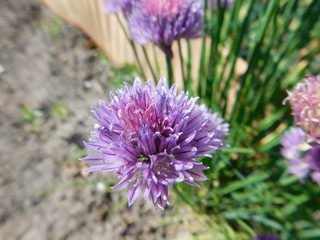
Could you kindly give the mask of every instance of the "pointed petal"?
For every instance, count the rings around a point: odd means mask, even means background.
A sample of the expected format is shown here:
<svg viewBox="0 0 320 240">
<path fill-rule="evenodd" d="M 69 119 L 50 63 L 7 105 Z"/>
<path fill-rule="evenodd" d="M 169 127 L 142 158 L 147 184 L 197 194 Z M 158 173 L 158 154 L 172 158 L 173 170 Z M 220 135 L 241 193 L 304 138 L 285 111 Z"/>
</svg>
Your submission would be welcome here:
<svg viewBox="0 0 320 240">
<path fill-rule="evenodd" d="M 128 174 L 128 175 L 122 177 L 118 184 L 110 188 L 117 190 L 120 190 L 126 187 L 129 182 L 132 178 L 133 176 L 132 174 Z"/>
<path fill-rule="evenodd" d="M 141 194 L 143 190 L 143 185 L 136 180 L 129 185 L 127 193 L 128 201 L 129 206 L 131 206 L 138 198 Z"/>
<path fill-rule="evenodd" d="M 87 173 L 95 171 L 99 171 L 108 172 L 117 170 L 119 167 L 119 165 L 97 165 L 99 166 L 95 166 L 88 168 L 85 172 Z"/>
<path fill-rule="evenodd" d="M 194 169 L 189 169 L 191 170 L 187 170 L 191 176 L 192 176 L 195 181 L 204 181 L 208 179 L 200 170 Z"/>
<path fill-rule="evenodd" d="M 99 164 L 103 164 L 104 162 L 103 156 L 100 154 L 93 154 L 91 155 L 90 155 L 84 158 L 79 158 L 79 160 L 80 160 L 87 163 L 96 165 Z"/>
</svg>

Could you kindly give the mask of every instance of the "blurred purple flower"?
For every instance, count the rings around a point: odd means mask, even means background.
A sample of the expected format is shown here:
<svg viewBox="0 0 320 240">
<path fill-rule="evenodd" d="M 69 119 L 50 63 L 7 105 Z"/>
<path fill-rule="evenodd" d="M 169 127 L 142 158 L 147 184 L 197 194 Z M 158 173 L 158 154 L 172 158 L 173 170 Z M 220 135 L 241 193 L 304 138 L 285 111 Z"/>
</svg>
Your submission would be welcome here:
<svg viewBox="0 0 320 240">
<path fill-rule="evenodd" d="M 118 174 L 120 181 L 113 189 L 122 189 L 128 186 L 127 194 L 129 205 L 133 204 L 143 192 L 145 200 L 151 196 L 153 203 L 163 209 L 168 202 L 168 187 L 177 182 L 185 182 L 190 185 L 199 186 L 195 181 L 203 181 L 207 179 L 201 171 L 208 168 L 195 159 L 202 157 L 211 157 L 211 152 L 219 150 L 227 145 L 224 139 L 228 134 L 228 125 L 219 118 L 217 113 L 212 114 L 205 106 L 195 104 L 197 98 L 189 98 L 187 93 L 183 92 L 177 95 L 177 86 L 168 87 L 166 79 L 162 78 L 155 88 L 150 79 L 145 85 L 137 78 L 132 87 L 125 83 L 126 89 L 117 90 L 116 95 L 110 94 L 111 102 L 100 101 L 99 107 L 93 108 L 94 118 L 99 122 L 92 133 L 91 141 L 84 145 L 97 153 L 80 160 L 95 165 L 87 170 L 87 172 L 95 171 L 112 172 Z"/>
<path fill-rule="evenodd" d="M 233 2 L 233 0 L 221 0 L 220 3 L 221 3 L 221 7 L 226 9 L 230 8 L 230 7 Z M 216 9 L 218 8 L 218 0 L 210 0 L 208 1 L 209 7 L 209 8 Z"/>
<path fill-rule="evenodd" d="M 283 102 L 289 101 L 292 109 L 296 125 L 300 127 L 311 137 L 315 139 L 320 139 L 320 79 L 320 75 L 316 76 L 309 75 L 308 77 L 304 79 L 304 82 L 297 84 L 294 92 L 288 91 L 288 97 Z"/>
<path fill-rule="evenodd" d="M 169 58 L 173 58 L 173 54 L 171 48 L 173 41 L 183 38 L 190 39 L 198 38 L 202 36 L 201 32 L 205 28 L 202 22 L 204 13 L 203 10 L 203 0 L 141 0 L 141 2 L 132 8 L 132 12 L 128 17 L 128 24 L 132 40 L 142 45 L 152 42 L 162 49 Z"/>
<path fill-rule="evenodd" d="M 305 158 L 303 158 L 301 151 L 303 150 L 301 149 L 305 142 L 306 136 L 306 135 L 302 129 L 298 128 L 292 128 L 282 136 L 281 141 L 282 146 L 281 153 L 288 161 L 288 172 L 297 176 L 302 182 L 308 174 L 310 169 L 310 167 L 308 163 Z"/>
<path fill-rule="evenodd" d="M 301 181 L 305 181 L 306 178 L 309 174 L 313 181 L 320 185 L 320 145 L 315 142 L 308 142 L 307 135 L 301 128 L 292 128 L 282 136 L 281 141 L 282 146 L 281 153 L 288 161 L 288 172 L 298 177 Z"/>
<path fill-rule="evenodd" d="M 270 233 L 268 233 L 264 235 L 259 235 L 255 238 L 253 239 L 256 240 L 281 240 L 277 235 Z"/>
</svg>

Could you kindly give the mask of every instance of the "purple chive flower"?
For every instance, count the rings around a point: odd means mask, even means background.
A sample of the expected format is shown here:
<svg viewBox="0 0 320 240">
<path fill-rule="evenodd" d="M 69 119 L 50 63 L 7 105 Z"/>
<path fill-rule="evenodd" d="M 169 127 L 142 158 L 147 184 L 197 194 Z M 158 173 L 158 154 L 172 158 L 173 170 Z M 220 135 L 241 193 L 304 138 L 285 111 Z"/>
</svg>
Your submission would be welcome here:
<svg viewBox="0 0 320 240">
<path fill-rule="evenodd" d="M 307 161 L 302 155 L 303 148 L 305 145 L 309 146 L 306 143 L 306 135 L 302 129 L 298 128 L 291 128 L 289 131 L 284 134 L 281 138 L 282 149 L 281 150 L 281 154 L 287 159 L 289 167 L 288 168 L 288 172 L 297 176 L 302 182 L 308 174 L 310 170 L 310 167 Z"/>
<path fill-rule="evenodd" d="M 297 84 L 294 92 L 288 91 L 288 97 L 283 101 L 285 102 L 289 101 L 292 109 L 296 125 L 300 127 L 311 137 L 315 139 L 320 139 L 320 75 L 316 76 L 309 75 L 308 77 L 304 79 L 304 82 Z"/>
<path fill-rule="evenodd" d="M 190 39 L 198 38 L 202 36 L 201 32 L 205 28 L 202 22 L 204 13 L 203 10 L 203 0 L 141 0 L 140 3 L 133 7 L 131 13 L 128 17 L 128 22 L 130 34 L 132 39 L 139 44 L 144 45 L 150 42 L 152 42 L 162 49 L 169 58 L 173 58 L 173 54 L 171 48 L 173 41 L 183 38 Z"/>
<path fill-rule="evenodd" d="M 270 233 L 268 233 L 264 235 L 258 235 L 258 236 L 253 239 L 255 240 L 281 240 L 277 235 Z"/>
<path fill-rule="evenodd" d="M 205 106 L 196 104 L 197 98 L 189 98 L 187 93 L 183 92 L 177 95 L 177 86 L 168 87 L 166 79 L 162 78 L 155 88 L 150 79 L 145 85 L 137 78 L 132 87 L 125 83 L 126 88 L 117 90 L 116 94 L 110 94 L 111 102 L 100 101 L 99 106 L 93 108 L 94 118 L 98 121 L 89 143 L 85 143 L 86 147 L 97 153 L 80 160 L 95 165 L 87 170 L 87 172 L 95 171 L 112 172 L 116 173 L 121 181 L 113 189 L 122 189 L 128 186 L 127 194 L 129 205 L 133 204 L 142 193 L 147 200 L 150 195 L 154 205 L 163 209 L 168 202 L 168 188 L 177 182 L 184 182 L 191 185 L 200 186 L 194 181 L 203 181 L 207 179 L 202 170 L 208 169 L 200 162 L 195 159 L 202 157 L 211 157 L 211 152 L 219 150 L 227 145 L 224 139 L 228 134 L 228 125 L 219 118 L 217 113 L 212 114 Z"/>
<path fill-rule="evenodd" d="M 315 142 L 308 142 L 307 134 L 300 128 L 292 128 L 282 136 L 281 141 L 282 146 L 281 153 L 287 160 L 289 165 L 288 172 L 297 176 L 303 183 L 309 174 L 313 181 L 320 185 L 320 145 Z"/>
</svg>

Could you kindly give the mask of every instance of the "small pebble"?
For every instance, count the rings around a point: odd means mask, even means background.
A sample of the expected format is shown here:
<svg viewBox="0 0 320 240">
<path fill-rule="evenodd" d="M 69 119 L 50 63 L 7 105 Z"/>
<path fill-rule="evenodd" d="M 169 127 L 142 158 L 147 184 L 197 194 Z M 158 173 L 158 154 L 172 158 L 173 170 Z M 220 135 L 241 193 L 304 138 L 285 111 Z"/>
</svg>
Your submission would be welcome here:
<svg viewBox="0 0 320 240">
<path fill-rule="evenodd" d="M 96 186 L 97 191 L 101 192 L 105 192 L 106 188 L 106 185 L 102 182 L 98 182 Z"/>
<path fill-rule="evenodd" d="M 88 89 L 92 88 L 93 83 L 92 85 L 92 81 L 88 80 L 85 80 L 84 83 L 84 87 Z"/>
<path fill-rule="evenodd" d="M 5 72 L 5 67 L 4 69 L 3 65 L 0 64 L 0 74 L 1 74 Z"/>
</svg>

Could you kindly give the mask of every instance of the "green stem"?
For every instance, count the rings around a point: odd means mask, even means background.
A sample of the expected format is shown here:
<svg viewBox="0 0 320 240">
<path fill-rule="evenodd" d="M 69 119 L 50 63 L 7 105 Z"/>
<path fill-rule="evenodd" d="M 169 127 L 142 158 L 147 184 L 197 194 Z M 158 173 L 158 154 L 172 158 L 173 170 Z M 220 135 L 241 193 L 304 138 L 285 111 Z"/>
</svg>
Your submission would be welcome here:
<svg viewBox="0 0 320 240">
<path fill-rule="evenodd" d="M 221 51 L 219 51 L 219 47 L 221 44 L 221 33 L 224 23 L 225 13 L 225 9 L 221 5 L 221 0 L 217 0 L 217 5 L 218 9 L 214 14 L 212 10 L 211 20 L 213 27 L 211 34 L 212 45 L 210 50 L 209 67 L 209 71 L 207 77 L 208 78 L 207 83 L 207 95 L 209 107 L 214 108 L 212 107 L 217 107 L 216 104 L 218 102 L 217 95 L 217 89 L 220 82 L 217 81 L 217 74 L 218 66 L 221 61 Z"/>
<path fill-rule="evenodd" d="M 140 70 L 140 73 L 144 79 L 146 78 L 144 73 L 143 69 L 138 53 L 134 42 L 129 38 L 128 33 L 127 33 L 123 24 L 120 19 L 118 14 L 116 14 L 116 17 L 121 27 L 121 28 L 130 44 L 130 45 L 132 49 L 137 62 Z"/>
<path fill-rule="evenodd" d="M 152 46 L 152 47 L 154 58 L 154 62 L 156 67 L 156 71 L 157 79 L 159 78 L 160 72 L 160 67 L 158 62 L 158 58 L 157 54 L 156 47 L 153 43 Z"/>
<path fill-rule="evenodd" d="M 242 42 L 240 31 L 240 25 L 234 25 L 235 22 L 239 22 L 239 14 L 241 7 L 243 3 L 243 0 L 238 0 L 232 4 L 232 6 L 230 10 L 230 14 L 229 18 L 228 18 L 222 33 L 222 42 L 224 45 L 227 41 L 228 33 L 228 29 L 232 29 L 232 34 L 231 39 L 238 39 L 232 43 L 231 47 L 226 47 L 231 50 L 230 51 L 227 57 L 222 58 L 221 63 L 222 69 L 219 74 L 218 77 L 218 82 L 221 83 L 216 85 L 216 90 L 219 94 L 218 98 L 220 103 L 220 108 L 223 108 L 223 103 L 227 100 L 223 98 L 228 94 L 228 90 L 227 90 L 231 80 L 231 78 L 227 77 L 224 82 L 224 84 L 221 84 L 227 72 L 226 71 L 228 64 L 234 62 L 234 66 L 237 58 L 234 58 L 232 52 L 238 51 L 236 56 L 238 56 L 239 52 L 239 51 L 237 47 L 238 45 L 240 50 L 241 40 Z M 221 89 L 222 85 L 224 86 L 224 90 L 222 92 Z M 231 70 L 233 65 L 232 63 Z"/>
<path fill-rule="evenodd" d="M 246 99 L 251 87 L 253 77 L 250 78 L 250 75 L 254 74 L 255 67 L 257 66 L 258 59 L 261 53 L 261 49 L 263 44 L 263 42 L 267 29 L 270 24 L 271 20 L 275 15 L 277 9 L 277 5 L 278 1 L 276 0 L 271 0 L 268 6 L 264 23 L 261 27 L 260 35 L 257 41 L 250 58 L 248 67 L 243 77 L 242 76 L 242 81 L 240 85 L 240 88 L 237 94 L 236 101 L 234 106 L 237 106 L 237 108 L 233 108 L 232 113 L 233 122 L 237 120 L 237 122 L 241 122 L 247 112 L 244 106 L 247 106 Z"/>
<path fill-rule="evenodd" d="M 200 72 L 198 82 L 198 94 L 200 97 L 204 97 L 205 95 L 206 84 L 205 73 L 206 55 L 206 38 L 205 36 L 202 40 L 201 57 L 200 68 Z"/>
<path fill-rule="evenodd" d="M 136 47 L 135 43 L 131 40 L 129 40 L 130 42 L 131 47 L 133 51 L 137 62 L 140 70 L 140 73 L 145 80 L 146 78 L 141 62 L 136 48 Z"/>
<path fill-rule="evenodd" d="M 206 54 L 206 35 L 204 32 L 204 35 L 202 39 L 201 48 L 200 68 L 199 79 L 198 77 L 198 82 L 197 87 L 198 85 L 198 94 L 200 97 L 204 97 L 206 85 L 205 76 L 205 72 Z M 207 26 L 208 20 L 207 12 L 208 0 L 205 0 L 204 3 L 204 13 L 203 24 Z"/>
<path fill-rule="evenodd" d="M 172 86 L 173 82 L 174 84 L 173 73 L 172 62 L 170 58 L 171 57 L 166 56 L 166 60 L 167 72 L 167 77 L 169 85 L 170 86 Z"/>
<path fill-rule="evenodd" d="M 191 93 L 189 94 L 193 95 L 192 84 L 192 67 L 191 69 L 192 63 L 192 58 L 191 45 L 190 40 L 187 40 L 188 55 L 187 70 L 187 84 L 186 89 Z"/>
<path fill-rule="evenodd" d="M 182 51 L 181 41 L 179 38 L 178 43 L 178 47 L 180 60 L 181 72 L 183 80 L 184 86 L 185 88 L 187 84 L 184 70 L 184 63 Z"/>
<path fill-rule="evenodd" d="M 221 97 L 223 103 L 224 103 L 222 111 L 222 116 L 226 118 L 227 102 L 227 101 L 231 79 L 233 78 L 237 59 L 241 49 L 241 45 L 244 38 L 245 34 L 248 30 L 248 27 L 250 18 L 255 1 L 256 0 L 251 0 L 249 4 L 248 10 L 242 24 L 239 34 L 237 34 L 235 39 L 237 39 L 234 43 L 231 50 L 229 54 L 231 63 L 230 69 L 227 78 L 224 89 L 223 89 Z M 229 60 L 225 62 L 226 65 L 229 64 Z M 234 108 L 237 104 L 237 103 L 236 101 L 233 106 Z M 223 77 L 222 74 L 221 77 Z"/>
<path fill-rule="evenodd" d="M 154 71 L 151 63 L 147 52 L 144 46 L 142 46 L 143 53 L 146 60 L 148 66 L 151 72 L 152 76 L 155 81 L 157 81 L 157 78 Z"/>
</svg>

